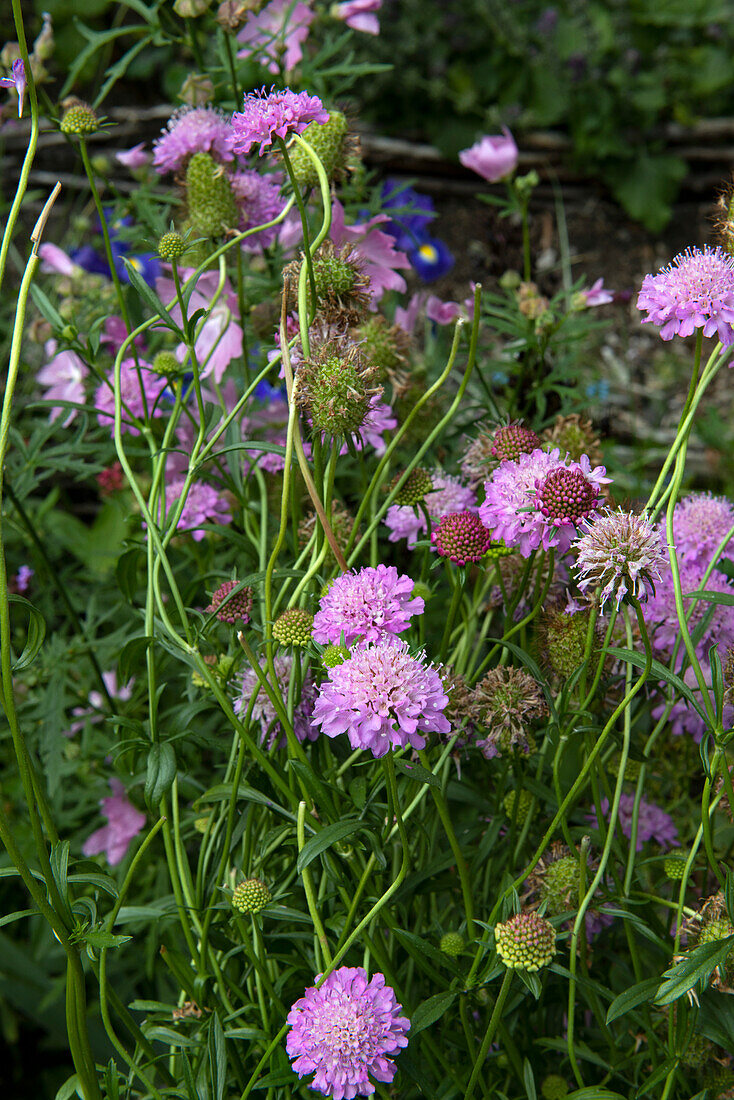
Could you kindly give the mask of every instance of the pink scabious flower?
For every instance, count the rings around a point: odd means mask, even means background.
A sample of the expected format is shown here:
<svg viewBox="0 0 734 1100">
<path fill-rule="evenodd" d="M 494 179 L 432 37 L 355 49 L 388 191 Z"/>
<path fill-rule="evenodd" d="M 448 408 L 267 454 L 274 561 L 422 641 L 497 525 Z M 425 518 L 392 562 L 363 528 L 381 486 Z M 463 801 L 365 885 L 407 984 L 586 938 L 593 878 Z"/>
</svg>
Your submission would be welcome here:
<svg viewBox="0 0 734 1100">
<path fill-rule="evenodd" d="M 355 650 L 349 659 L 329 670 L 329 677 L 321 686 L 314 710 L 312 724 L 321 726 L 324 733 L 331 738 L 347 732 L 352 749 L 368 749 L 377 758 L 384 756 L 390 747 L 422 749 L 425 745 L 424 732 L 449 733 L 450 725 L 443 712 L 448 702 L 440 675 L 434 667 L 410 655 L 406 642 L 396 638 L 387 638 Z"/>
<path fill-rule="evenodd" d="M 637 301 L 638 309 L 648 312 L 641 322 L 660 326 L 660 337 L 667 341 L 678 335 L 683 337 L 692 335 L 697 328 L 702 328 L 704 336 L 716 336 L 725 347 L 734 342 L 734 259 L 720 247 L 690 248 L 676 257 L 671 264 L 655 275 L 645 275 Z"/>
<path fill-rule="evenodd" d="M 374 35 L 379 35 L 379 21 L 374 13 L 380 10 L 383 0 L 345 0 L 345 2 L 337 3 L 332 6 L 331 13 L 335 18 L 342 20 L 352 29 Z"/>
<path fill-rule="evenodd" d="M 547 451 L 537 447 L 533 452 L 520 454 L 518 460 L 503 460 L 485 483 L 485 501 L 480 505 L 479 516 L 496 540 L 501 539 L 509 547 L 517 547 L 524 558 L 541 546 L 546 550 L 552 547 L 563 553 L 569 548 L 576 533 L 576 525 L 596 508 L 600 486 L 610 481 L 603 466 L 592 468 L 587 456 L 583 454 L 578 462 L 568 462 L 568 455 L 561 461 L 559 449 Z"/>
<path fill-rule="evenodd" d="M 197 310 L 204 309 L 207 314 L 203 322 L 199 321 L 194 345 L 201 378 L 212 375 L 216 384 L 221 383 L 225 371 L 231 361 L 241 356 L 243 348 L 243 333 L 239 322 L 237 297 L 228 279 L 225 280 L 222 292 L 212 306 L 219 283 L 218 272 L 210 271 L 200 276 L 189 301 L 188 316 L 192 316 Z M 156 290 L 163 303 L 171 306 L 170 315 L 180 325 L 182 321 L 181 310 L 178 304 L 175 284 L 172 279 L 163 277 L 156 280 Z M 188 353 L 186 343 L 180 343 L 176 349 L 177 359 L 183 363 Z M 179 269 L 184 281 L 193 274 L 194 268 Z"/>
<path fill-rule="evenodd" d="M 692 561 L 696 561 L 705 565 L 709 563 L 716 549 L 734 526 L 734 505 L 724 497 L 717 497 L 708 492 L 700 492 L 688 495 L 675 505 L 673 520 L 673 535 L 677 557 Z M 727 553 L 726 546 L 723 553 Z"/>
<path fill-rule="evenodd" d="M 249 12 L 244 25 L 236 37 L 243 47 L 238 53 L 239 58 L 261 57 L 267 68 L 274 76 L 282 71 L 289 73 L 302 59 L 302 45 L 308 37 L 310 25 L 315 16 L 309 3 L 291 0 L 272 0 L 257 13 Z"/>
<path fill-rule="evenodd" d="M 707 600 L 697 600 L 691 612 L 692 600 L 686 595 L 703 589 L 729 595 L 734 594 L 734 587 L 720 570 L 714 569 L 704 585 L 703 577 L 707 567 L 706 562 L 690 561 L 684 558 L 678 561 L 684 609 L 687 615 L 688 629 L 692 636 L 705 617 L 712 613 L 707 627 L 695 647 L 697 653 L 703 659 L 712 643 L 719 643 L 722 653 L 728 645 L 734 645 L 734 607 L 712 603 Z M 653 649 L 657 654 L 666 658 L 670 656 L 680 635 L 680 628 L 676 611 L 675 596 L 671 567 L 667 562 L 662 575 L 644 609 L 644 615 Z"/>
<path fill-rule="evenodd" d="M 518 148 L 509 130 L 503 126 L 503 134 L 483 137 L 471 147 L 461 151 L 459 155 L 460 162 L 489 182 L 496 182 L 510 175 L 518 164 Z"/>
<path fill-rule="evenodd" d="M 444 302 L 436 296 L 430 296 L 426 302 L 426 314 L 427 318 L 442 326 L 450 324 L 454 321 L 461 315 L 462 309 L 460 304 L 452 301 Z"/>
<path fill-rule="evenodd" d="M 476 497 L 472 489 L 465 486 L 458 478 L 436 471 L 431 474 L 434 489 L 425 495 L 424 502 L 431 519 L 439 519 L 446 514 L 468 511 L 477 511 Z M 390 532 L 388 541 L 395 542 L 405 538 L 410 549 L 414 546 L 419 536 L 426 532 L 426 523 L 423 515 L 410 506 L 391 505 L 388 509 L 384 522 Z"/>
<path fill-rule="evenodd" d="M 237 715 L 246 715 L 253 692 L 258 691 L 252 711 L 252 722 L 261 725 L 260 744 L 266 744 L 267 749 L 280 748 L 286 746 L 286 737 L 273 703 L 260 685 L 260 681 L 254 669 L 246 664 L 243 674 L 241 695 L 232 706 Z M 311 719 L 316 692 L 311 676 L 307 675 L 303 680 L 300 700 L 296 702 L 293 719 L 294 732 L 299 742 L 316 740 L 319 731 L 312 727 Z M 273 659 L 278 686 L 284 699 L 288 698 L 288 686 L 293 674 L 293 656 L 288 653 L 276 653 Z"/>
<path fill-rule="evenodd" d="M 206 483 L 194 481 L 190 486 L 183 509 L 177 523 L 177 530 L 190 530 L 195 541 L 200 541 L 206 536 L 202 526 L 208 521 L 226 525 L 232 522 L 232 518 L 229 504 L 214 487 Z M 185 482 L 183 478 L 172 481 L 167 490 L 167 505 L 169 512 L 181 497 Z"/>
<path fill-rule="evenodd" d="M 384 454 L 386 446 L 383 436 L 386 431 L 390 431 L 397 427 L 397 420 L 390 406 L 386 403 L 381 401 L 379 395 L 374 395 L 371 399 L 370 404 L 364 420 L 358 430 L 356 442 L 357 449 L 361 450 L 366 445 L 371 446 L 378 456 Z"/>
<path fill-rule="evenodd" d="M 353 247 L 355 259 L 363 272 L 370 280 L 370 308 L 375 309 L 378 302 L 386 290 L 395 290 L 402 293 L 406 290 L 406 282 L 396 269 L 410 268 L 410 263 L 406 255 L 396 249 L 393 237 L 377 228 L 381 224 L 391 221 L 387 214 L 379 214 L 362 223 L 347 226 L 345 222 L 344 209 L 338 199 L 332 201 L 332 217 L 330 236 L 336 250 L 350 243 Z"/>
<path fill-rule="evenodd" d="M 462 566 L 480 561 L 484 557 L 492 542 L 490 534 L 476 513 L 468 511 L 452 513 L 442 516 L 437 527 L 432 531 L 431 541 L 439 555 L 447 558 L 456 564 Z"/>
<path fill-rule="evenodd" d="M 42 262 L 41 267 L 41 272 L 60 274 L 71 277 L 81 274 L 82 270 L 63 250 L 53 243 L 45 242 L 40 245 L 38 252 Z"/>
<path fill-rule="evenodd" d="M 318 97 L 309 95 L 305 92 L 295 93 L 288 89 L 268 92 L 263 88 L 259 91 L 249 93 L 245 98 L 242 112 L 236 112 L 232 118 L 231 150 L 240 155 L 247 155 L 255 145 L 260 144 L 260 156 L 264 155 L 265 147 L 272 145 L 275 137 L 285 138 L 290 133 L 301 134 L 312 121 L 322 124 L 328 121 L 329 115 Z"/>
<path fill-rule="evenodd" d="M 86 857 L 104 853 L 110 866 L 118 864 L 124 857 L 131 841 L 143 828 L 146 820 L 145 815 L 136 809 L 128 799 L 123 784 L 114 776 L 109 782 L 113 795 L 101 800 L 102 815 L 108 819 L 108 824 L 92 833 L 84 843 L 82 851 Z"/>
<path fill-rule="evenodd" d="M 379 641 L 383 637 L 400 634 L 409 627 L 411 617 L 424 613 L 424 600 L 419 597 L 411 598 L 415 583 L 410 577 L 398 573 L 395 567 L 381 564 L 376 567 L 366 567 L 356 572 L 345 573 L 335 579 L 321 598 L 318 613 L 314 616 L 313 639 L 320 644 L 340 644 L 342 633 L 347 647 L 359 640 L 366 643 Z"/>
<path fill-rule="evenodd" d="M 139 359 L 139 371 L 133 358 L 122 359 L 120 373 L 120 387 L 122 406 L 122 418 L 121 431 L 136 435 L 140 435 L 139 429 L 129 422 L 126 418 L 129 414 L 137 419 L 144 419 L 146 408 L 148 417 L 159 417 L 163 415 L 162 410 L 155 405 L 161 393 L 166 388 L 166 381 L 146 367 L 150 366 L 144 361 Z M 114 385 L 112 377 L 108 382 L 102 382 L 96 391 L 94 403 L 98 413 L 98 421 L 102 426 L 111 427 L 114 420 L 115 410 Z"/>
<path fill-rule="evenodd" d="M 212 107 L 194 107 L 184 106 L 173 114 L 161 136 L 153 144 L 153 166 L 160 175 L 179 171 L 194 153 L 207 152 L 216 160 L 229 162 L 233 160 L 231 125 L 220 111 Z"/>
<path fill-rule="evenodd" d="M 666 849 L 676 845 L 678 838 L 678 830 L 671 817 L 655 804 L 647 801 L 644 798 L 640 800 L 636 846 L 636 851 L 640 852 L 644 843 L 653 839 L 661 848 Z M 631 794 L 621 794 L 618 813 L 618 822 L 625 837 L 631 838 L 635 796 Z M 600 805 L 602 816 L 606 819 L 609 812 L 609 800 L 604 796 Z M 599 826 L 596 810 L 586 816 L 586 820 L 598 828 Z"/>
<path fill-rule="evenodd" d="M 0 78 L 0 88 L 13 88 L 17 94 L 18 100 L 18 117 L 22 117 L 23 109 L 24 95 L 27 83 L 24 62 L 19 58 L 12 62 L 11 70 L 12 76 Z"/>
<path fill-rule="evenodd" d="M 274 176 L 265 176 L 253 169 L 244 169 L 233 174 L 229 179 L 241 216 L 239 230 L 247 230 L 274 220 L 280 213 L 283 205 L 280 195 L 280 183 Z M 241 247 L 248 252 L 259 251 L 271 245 L 278 235 L 281 226 L 277 225 L 254 234 L 243 241 Z"/>
<path fill-rule="evenodd" d="M 614 294 L 604 287 L 604 279 L 599 277 L 588 290 L 581 291 L 580 295 L 583 300 L 583 304 L 589 307 L 593 307 L 611 303 L 614 299 Z"/>
<path fill-rule="evenodd" d="M 145 150 L 145 142 L 140 142 L 129 149 L 116 152 L 115 159 L 125 167 L 132 171 L 145 167 L 151 158 L 150 154 Z"/>
<path fill-rule="evenodd" d="M 658 530 L 645 517 L 620 511 L 607 510 L 596 514 L 581 523 L 578 537 L 573 545 L 577 555 L 576 569 L 579 578 L 578 587 L 582 592 L 592 586 L 601 588 L 601 607 L 610 598 L 614 599 L 618 610 L 627 594 L 644 603 L 650 594 L 655 592 L 655 583 L 667 565 Z"/>
<path fill-rule="evenodd" d="M 410 1021 L 400 1014 L 402 1007 L 380 972 L 369 981 L 365 969 L 342 966 L 336 970 L 319 986 L 306 989 L 304 997 L 294 1003 L 286 1019 L 290 1029 L 286 1042 L 287 1052 L 299 1077 L 315 1073 L 311 1088 L 337 1100 L 374 1095 L 375 1087 L 370 1078 L 383 1083 L 392 1082 L 397 1069 L 390 1056 L 407 1046 Z"/>
<path fill-rule="evenodd" d="M 85 397 L 84 381 L 90 371 L 77 353 L 69 350 L 57 352 L 57 342 L 51 338 L 44 346 L 45 353 L 51 357 L 38 373 L 36 377 L 37 382 L 46 389 L 44 399 L 51 402 L 62 401 L 80 405 L 84 405 Z M 51 408 L 48 420 L 52 421 L 65 414 L 62 426 L 67 427 L 77 415 L 76 409 L 57 405 Z"/>
</svg>

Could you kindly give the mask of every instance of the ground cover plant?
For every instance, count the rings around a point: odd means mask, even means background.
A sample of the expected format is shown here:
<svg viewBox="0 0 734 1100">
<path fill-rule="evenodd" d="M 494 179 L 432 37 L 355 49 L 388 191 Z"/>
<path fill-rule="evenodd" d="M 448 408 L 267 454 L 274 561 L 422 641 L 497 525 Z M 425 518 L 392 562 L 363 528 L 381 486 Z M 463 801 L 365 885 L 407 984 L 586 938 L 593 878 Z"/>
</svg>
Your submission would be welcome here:
<svg viewBox="0 0 734 1100">
<path fill-rule="evenodd" d="M 512 133 L 479 134 L 459 155 L 484 199 L 520 231 L 520 267 L 452 302 L 429 292 L 453 257 L 431 230 L 432 202 L 409 184 L 366 172 L 342 96 L 372 72 L 358 60 L 359 35 L 378 33 L 379 0 L 354 0 L 317 11 L 301 3 L 133 5 L 152 48 L 196 42 L 201 66 L 157 140 L 118 152 L 133 185 L 120 195 L 88 142 L 104 125 L 104 100 L 125 66 L 113 62 L 94 106 L 65 91 L 59 108 L 40 109 L 54 38 L 49 20 L 29 33 L 17 0 L 1 85 L 10 110 L 32 121 L 0 248 L 3 300 L 12 304 L 0 431 L 0 622 L 2 693 L 0 1007 L 12 1095 L 100 1098 L 399 1097 L 690 1098 L 734 1096 L 734 886 L 731 872 L 734 796 L 728 753 L 734 698 L 734 502 L 691 484 L 686 463 L 690 436 L 734 347 L 734 265 L 730 200 L 724 199 L 716 243 L 684 252 L 642 281 L 635 298 L 640 320 L 678 351 L 690 374 L 676 430 L 656 475 L 633 502 L 588 415 L 588 359 L 613 296 L 602 279 L 543 278 L 529 231 L 535 173 L 521 175 Z M 29 220 L 28 178 L 40 126 L 66 134 L 89 184 L 81 207 L 54 219 L 55 187 Z M 311 15 L 324 23 L 318 49 L 308 47 Z"/>
</svg>

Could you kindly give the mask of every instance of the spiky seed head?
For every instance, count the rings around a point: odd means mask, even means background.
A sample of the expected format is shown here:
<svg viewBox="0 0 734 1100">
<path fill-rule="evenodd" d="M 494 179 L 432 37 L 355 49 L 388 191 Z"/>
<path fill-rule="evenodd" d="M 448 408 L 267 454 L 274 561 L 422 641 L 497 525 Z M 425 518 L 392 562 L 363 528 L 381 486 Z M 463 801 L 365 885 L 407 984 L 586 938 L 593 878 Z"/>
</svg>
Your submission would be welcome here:
<svg viewBox="0 0 734 1100">
<path fill-rule="evenodd" d="M 219 585 L 212 595 L 211 601 L 205 610 L 209 614 L 216 612 L 216 616 L 219 621 L 233 625 L 240 622 L 247 624 L 250 620 L 254 595 L 252 587 L 248 586 L 243 586 L 236 591 L 240 582 L 233 580 L 228 580 Z"/>
<path fill-rule="evenodd" d="M 331 181 L 338 181 L 344 177 L 350 155 L 354 151 L 355 143 L 349 140 L 349 128 L 347 119 L 343 113 L 337 110 L 330 110 L 327 123 L 310 123 L 301 135 L 311 146 L 323 165 L 326 176 Z M 300 188 L 314 188 L 320 186 L 317 170 L 310 156 L 298 143 L 294 143 L 289 150 L 289 157 L 296 180 Z"/>
<path fill-rule="evenodd" d="M 354 344 L 346 345 L 337 340 L 330 340 L 323 345 L 311 359 L 303 361 L 299 367 L 295 398 L 311 417 L 313 429 L 334 437 L 351 435 L 357 432 L 364 422 L 373 396 L 382 390 L 373 384 L 375 372 L 364 360 L 358 347 Z"/>
<path fill-rule="evenodd" d="M 549 863 L 545 869 L 539 887 L 539 894 L 541 899 L 547 902 L 549 911 L 553 917 L 575 906 L 578 895 L 580 880 L 580 867 L 578 858 L 572 855 L 568 855 Z"/>
<path fill-rule="evenodd" d="M 77 99 L 64 100 L 64 109 L 60 123 L 60 128 L 63 133 L 82 136 L 94 133 L 99 129 L 99 121 L 95 111 L 89 104 Z"/>
<path fill-rule="evenodd" d="M 556 953 L 556 930 L 550 922 L 535 912 L 523 912 L 496 926 L 494 930 L 496 951 L 507 969 L 521 968 L 530 971 L 536 971 L 551 962 Z"/>
<path fill-rule="evenodd" d="M 306 610 L 301 608 L 290 608 L 282 613 L 273 624 L 273 638 L 282 645 L 286 645 L 302 647 L 307 645 L 312 636 L 314 616 Z"/>
<path fill-rule="evenodd" d="M 350 650 L 344 646 L 333 644 L 329 644 L 323 651 L 321 655 L 322 664 L 327 668 L 333 668 L 341 664 L 350 657 Z"/>
<path fill-rule="evenodd" d="M 405 361 L 410 345 L 410 338 L 398 325 L 391 325 L 380 312 L 369 315 L 359 326 L 355 334 L 357 340 L 361 345 L 365 358 L 376 366 L 380 373 L 380 380 L 383 381 L 388 372 L 397 370 Z"/>
<path fill-rule="evenodd" d="M 590 621 L 590 612 L 584 609 L 568 615 L 563 607 L 554 607 L 543 613 L 540 621 L 539 632 L 543 655 L 555 673 L 560 677 L 567 678 L 576 671 L 584 658 Z M 599 639 L 596 630 L 592 637 L 592 655 L 597 651 Z"/>
<path fill-rule="evenodd" d="M 162 259 L 167 260 L 177 259 L 185 253 L 186 249 L 186 245 L 181 234 L 175 231 L 171 231 L 164 234 L 160 239 L 158 243 L 158 252 Z"/>
<path fill-rule="evenodd" d="M 564 416 L 559 414 L 553 424 L 543 432 L 543 443 L 553 448 L 558 448 L 561 454 L 567 453 L 572 460 L 578 462 L 583 454 L 587 455 L 592 467 L 602 464 L 602 455 L 599 437 L 595 432 L 591 420 L 575 414 Z"/>
<path fill-rule="evenodd" d="M 568 1095 L 569 1087 L 565 1079 L 560 1076 L 555 1074 L 551 1074 L 544 1078 L 541 1084 L 541 1095 L 544 1100 L 563 1100 Z"/>
<path fill-rule="evenodd" d="M 241 913 L 248 913 L 255 914 L 268 905 L 272 897 L 270 889 L 261 879 L 253 878 L 245 880 L 237 885 L 233 891 L 232 900 L 233 907 Z"/>
<path fill-rule="evenodd" d="M 430 473 L 422 467 L 417 467 L 411 471 L 407 478 L 393 499 L 394 504 L 400 506 L 410 506 L 414 507 L 422 501 L 427 493 L 431 492 L 433 488 L 433 481 Z M 399 473 L 392 481 L 389 487 L 390 491 L 397 483 L 401 477 Z"/>
<path fill-rule="evenodd" d="M 190 158 L 186 171 L 186 197 L 190 224 L 196 236 L 210 237 L 218 237 L 239 224 L 240 216 L 235 197 L 226 170 L 207 153 L 197 152 Z"/>
<path fill-rule="evenodd" d="M 447 932 L 442 937 L 440 941 L 440 950 L 447 955 L 453 958 L 458 957 L 464 949 L 465 942 L 462 936 L 456 932 Z"/>
<path fill-rule="evenodd" d="M 336 252 L 331 241 L 325 241 L 313 259 L 314 280 L 318 302 L 318 316 L 332 323 L 347 326 L 357 326 L 364 316 L 369 302 L 369 280 L 362 269 L 362 263 L 351 245 L 347 245 Z M 364 349 L 360 348 L 363 358 L 368 361 Z"/>
</svg>

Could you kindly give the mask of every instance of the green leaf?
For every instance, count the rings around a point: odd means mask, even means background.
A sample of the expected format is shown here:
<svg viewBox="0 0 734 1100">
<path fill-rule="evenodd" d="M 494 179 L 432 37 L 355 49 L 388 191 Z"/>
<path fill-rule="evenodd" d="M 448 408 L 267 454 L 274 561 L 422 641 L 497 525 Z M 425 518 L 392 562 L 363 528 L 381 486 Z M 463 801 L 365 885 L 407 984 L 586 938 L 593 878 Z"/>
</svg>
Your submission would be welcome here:
<svg viewBox="0 0 734 1100">
<path fill-rule="evenodd" d="M 687 173 L 687 163 L 677 156 L 650 153 L 641 149 L 634 158 L 606 164 L 605 177 L 616 197 L 632 217 L 641 222 L 652 232 L 660 232 L 668 223 L 671 216 L 671 204 L 677 195 L 680 183 Z"/>
<path fill-rule="evenodd" d="M 115 571 L 118 587 L 127 601 L 132 604 L 139 585 L 139 570 L 145 559 L 145 553 L 139 546 L 135 546 L 121 554 L 118 560 Z"/>
<path fill-rule="evenodd" d="M 208 1042 L 208 1056 L 211 1082 L 214 1100 L 223 1100 L 225 1087 L 227 1079 L 227 1061 L 224 1035 L 219 1018 L 214 1012 L 210 1019 Z"/>
<path fill-rule="evenodd" d="M 131 284 L 143 300 L 164 322 L 180 342 L 185 342 L 184 333 L 172 318 L 170 314 L 158 296 L 142 277 L 127 257 L 123 256 L 122 260 L 124 264 Z"/>
<path fill-rule="evenodd" d="M 421 1031 L 429 1027 L 442 1017 L 456 999 L 457 992 L 445 991 L 435 995 L 420 1004 L 412 1015 L 410 1034 L 412 1039 Z"/>
<path fill-rule="evenodd" d="M 32 664 L 41 648 L 45 637 L 46 625 L 44 617 L 28 600 L 18 594 L 8 594 L 8 601 L 12 604 L 19 604 L 27 608 L 29 613 L 29 619 L 26 644 L 19 658 L 12 666 L 12 672 L 18 672 Z"/>
<path fill-rule="evenodd" d="M 716 967 L 725 963 L 734 943 L 734 935 L 723 939 L 700 945 L 692 950 L 679 962 L 665 972 L 654 1003 L 661 1006 L 672 1003 L 700 983 L 703 987 Z"/>
<path fill-rule="evenodd" d="M 528 1059 L 525 1057 L 523 1064 L 523 1079 L 528 1100 L 537 1100 L 537 1095 L 532 1067 Z"/>
<path fill-rule="evenodd" d="M 156 809 L 163 795 L 170 789 L 176 774 L 176 758 L 173 745 L 169 742 L 151 745 L 148 756 L 144 795 L 146 803 L 151 809 Z"/>
<path fill-rule="evenodd" d="M 606 1019 L 607 1025 L 640 1005 L 650 1001 L 654 992 L 660 985 L 658 978 L 650 978 L 634 985 L 617 996 L 612 1002 L 608 1010 Z"/>
<path fill-rule="evenodd" d="M 658 661 L 653 659 L 651 667 L 651 678 L 662 680 L 674 686 L 677 692 L 685 697 L 687 701 L 697 712 L 704 722 L 706 722 L 706 716 L 699 703 L 691 690 L 683 680 Z M 646 660 L 644 655 L 625 648 L 608 647 L 606 652 L 611 656 L 641 669 L 645 668 Z"/>
<path fill-rule="evenodd" d="M 568 1094 L 565 1100 L 627 1100 L 621 1094 L 604 1088 L 594 1087 L 586 1087 Z"/>
<path fill-rule="evenodd" d="M 155 639 L 151 636 L 140 636 L 131 639 L 124 645 L 118 657 L 117 668 L 118 683 L 126 685 L 135 672 L 142 666 L 144 657 L 148 649 L 153 643 Z"/>
<path fill-rule="evenodd" d="M 440 779 L 427 769 L 421 766 L 402 759 L 395 759 L 394 762 L 396 770 L 403 773 L 409 778 L 417 781 L 441 789 L 441 783 Z"/>
<path fill-rule="evenodd" d="M 116 948 L 129 941 L 134 937 L 131 936 L 111 933 L 101 929 L 88 932 L 79 937 L 86 944 L 96 949 L 109 948 Z"/>
<path fill-rule="evenodd" d="M 0 927 L 14 922 L 29 916 L 35 915 L 38 911 L 35 909 L 25 909 L 7 914 L 0 918 Z"/>
<path fill-rule="evenodd" d="M 335 844 L 360 831 L 364 828 L 363 823 L 358 821 L 344 821 L 334 823 L 322 829 L 319 833 L 308 840 L 299 854 L 297 861 L 297 870 L 300 874 L 314 859 Z"/>
<path fill-rule="evenodd" d="M 77 1074 L 74 1074 L 59 1088 L 55 1096 L 55 1100 L 69 1100 L 76 1095 L 80 1100 L 84 1100 L 84 1093 Z"/>
<path fill-rule="evenodd" d="M 734 593 L 719 592 L 704 590 L 698 590 L 693 592 L 683 594 L 685 598 L 698 599 L 727 606 L 734 606 Z"/>
</svg>

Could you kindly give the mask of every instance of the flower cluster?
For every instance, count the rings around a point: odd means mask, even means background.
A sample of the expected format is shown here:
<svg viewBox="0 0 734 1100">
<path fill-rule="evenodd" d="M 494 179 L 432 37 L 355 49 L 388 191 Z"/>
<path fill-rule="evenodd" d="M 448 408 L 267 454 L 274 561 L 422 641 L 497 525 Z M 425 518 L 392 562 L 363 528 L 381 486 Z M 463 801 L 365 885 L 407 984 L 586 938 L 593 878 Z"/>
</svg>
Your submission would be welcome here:
<svg viewBox="0 0 734 1100">
<path fill-rule="evenodd" d="M 690 336 L 699 328 L 705 336 L 715 336 L 726 347 L 734 342 L 734 259 L 720 247 L 706 246 L 703 250 L 695 248 L 676 256 L 670 265 L 655 275 L 646 275 L 637 299 L 637 307 L 648 314 L 642 320 L 660 327 L 660 335 L 663 340 L 671 340 L 675 335 Z"/>
<path fill-rule="evenodd" d="M 318 612 L 314 618 L 313 639 L 320 644 L 339 644 L 343 635 L 345 645 L 350 646 L 357 641 L 376 642 L 385 637 L 399 634 L 407 629 L 413 616 L 423 614 L 424 599 L 412 596 L 414 583 L 407 575 L 399 575 L 395 567 L 381 564 L 376 567 L 366 567 L 358 571 L 344 574 L 332 581 L 327 591 L 321 598 Z"/>
<path fill-rule="evenodd" d="M 264 88 L 257 92 L 249 93 L 245 98 L 242 112 L 234 112 L 231 123 L 231 151 L 241 155 L 247 155 L 255 145 L 260 144 L 260 156 L 264 155 L 265 147 L 272 145 L 276 137 L 284 138 L 291 133 L 301 134 L 311 122 L 325 123 L 330 116 L 318 98 L 305 92 L 295 93 L 290 90 L 266 92 Z"/>
</svg>

